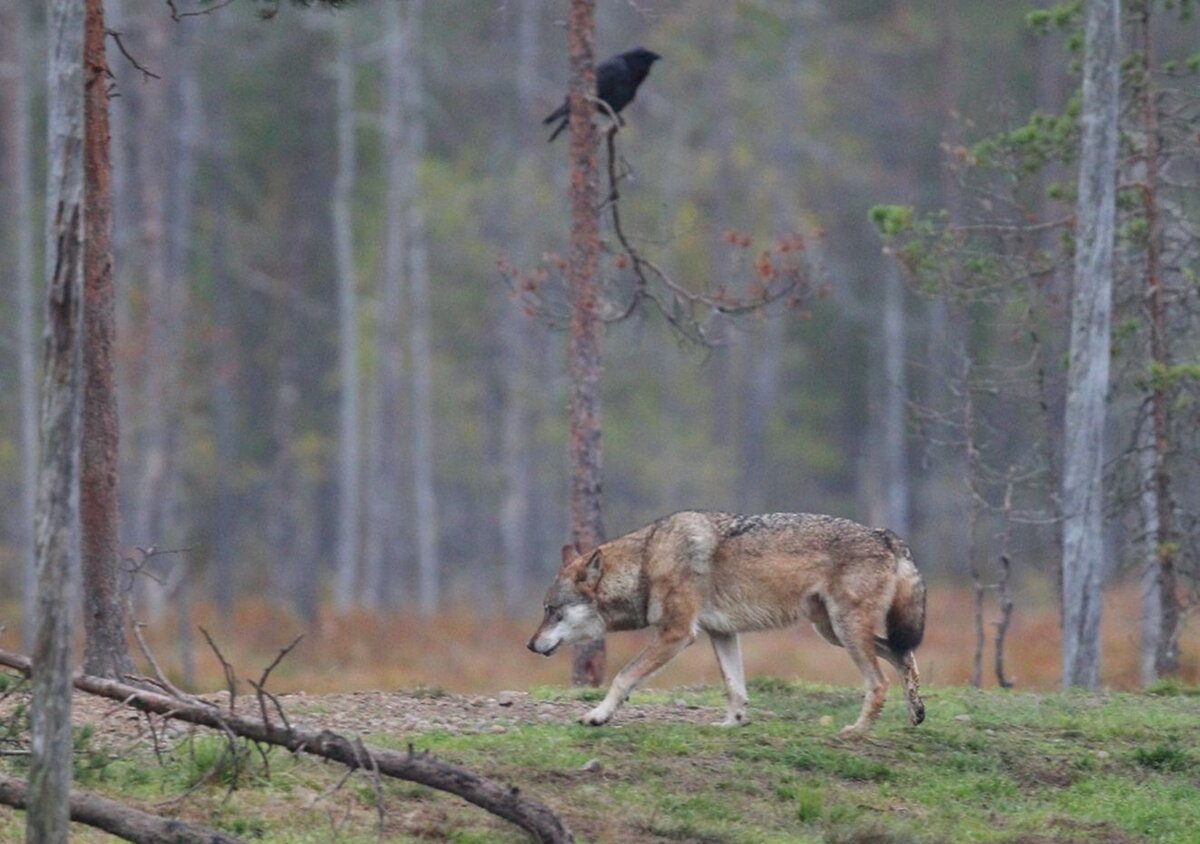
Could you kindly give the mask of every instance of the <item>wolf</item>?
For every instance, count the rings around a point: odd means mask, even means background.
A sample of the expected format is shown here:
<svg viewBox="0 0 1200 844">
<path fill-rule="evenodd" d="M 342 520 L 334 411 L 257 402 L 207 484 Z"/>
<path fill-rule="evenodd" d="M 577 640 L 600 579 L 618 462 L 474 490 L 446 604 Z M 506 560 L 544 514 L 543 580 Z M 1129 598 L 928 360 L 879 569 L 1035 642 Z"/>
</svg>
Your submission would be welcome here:
<svg viewBox="0 0 1200 844">
<path fill-rule="evenodd" d="M 545 595 L 543 620 L 526 647 L 547 657 L 561 646 L 595 640 L 608 632 L 655 628 L 656 639 L 617 673 L 604 700 L 580 719 L 584 725 L 607 724 L 635 688 L 696 640 L 700 630 L 708 633 L 723 679 L 728 702 L 724 727 L 747 723 L 747 698 L 739 633 L 783 627 L 805 617 L 826 641 L 844 648 L 864 677 L 865 697 L 857 720 L 842 730 L 844 737 L 863 736 L 884 706 L 888 684 L 876 661 L 879 656 L 895 667 L 903 684 L 911 723 L 918 726 L 926 717 L 914 652 L 923 638 L 926 588 L 906 543 L 889 529 L 874 529 L 834 516 L 798 513 L 739 515 L 721 512 L 687 511 L 674 513 L 585 553 L 571 546 L 564 547 L 562 567 Z"/>
</svg>

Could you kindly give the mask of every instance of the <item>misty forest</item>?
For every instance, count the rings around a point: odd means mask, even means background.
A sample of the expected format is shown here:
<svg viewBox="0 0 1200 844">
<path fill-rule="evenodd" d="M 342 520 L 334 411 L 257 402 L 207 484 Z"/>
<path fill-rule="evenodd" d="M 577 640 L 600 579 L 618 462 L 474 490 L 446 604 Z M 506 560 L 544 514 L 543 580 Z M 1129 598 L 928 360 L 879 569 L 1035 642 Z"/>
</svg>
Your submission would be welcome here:
<svg viewBox="0 0 1200 844">
<path fill-rule="evenodd" d="M 1200 55 L 1195 0 L 244 0 L 0 0 L 0 842 L 139 841 L 1184 841 L 1200 821 L 1194 705 L 1200 662 Z M 545 590 L 573 559 L 584 599 L 596 601 L 593 549 L 678 511 L 829 514 L 864 524 L 920 569 L 927 724 L 907 724 L 904 662 L 871 740 L 837 737 L 872 687 L 839 617 L 744 636 L 733 671 L 717 634 L 702 636 L 601 728 L 575 722 L 666 637 L 653 562 L 641 572 L 641 632 L 534 647 L 561 609 Z M 733 711 L 749 687 L 749 726 L 725 732 L 704 726 Z"/>
</svg>

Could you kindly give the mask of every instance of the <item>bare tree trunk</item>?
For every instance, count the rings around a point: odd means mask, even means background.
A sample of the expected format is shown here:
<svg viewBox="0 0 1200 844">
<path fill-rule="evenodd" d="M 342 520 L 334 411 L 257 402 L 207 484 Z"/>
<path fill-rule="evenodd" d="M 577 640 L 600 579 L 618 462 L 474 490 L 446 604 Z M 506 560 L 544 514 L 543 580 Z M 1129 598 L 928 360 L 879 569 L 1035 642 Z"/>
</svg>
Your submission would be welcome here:
<svg viewBox="0 0 1200 844">
<path fill-rule="evenodd" d="M 48 280 L 40 422 L 38 496 L 36 511 L 37 617 L 33 657 L 32 745 L 26 830 L 27 844 L 64 844 L 68 839 L 69 816 L 68 799 L 72 777 L 71 694 L 78 543 L 78 471 L 83 261 L 83 53 L 85 14 L 83 5 L 71 0 L 55 0 L 50 10 L 48 100 L 48 158 L 46 252 Z"/>
<path fill-rule="evenodd" d="M 4 62 L 3 73 L 4 89 L 0 94 L 0 130 L 7 153 L 5 181 L 9 186 L 15 237 L 16 336 L 20 411 L 21 473 L 21 527 L 17 542 L 21 558 L 23 639 L 28 649 L 34 644 L 36 573 L 33 530 L 37 495 L 37 473 L 38 411 L 36 377 L 36 315 L 33 259 L 34 231 L 29 84 L 27 80 L 26 42 L 28 29 L 28 5 L 20 0 L 6 0 L 0 8 L 0 61 Z"/>
<path fill-rule="evenodd" d="M 426 145 L 424 86 L 420 58 L 422 0 L 410 0 L 405 20 L 408 32 L 405 62 L 407 84 L 403 88 L 407 128 L 405 145 L 406 225 L 410 305 L 410 351 L 412 366 L 413 469 L 418 571 L 418 606 L 421 613 L 430 615 L 439 607 L 442 576 L 438 544 L 439 535 L 434 463 L 434 427 L 432 397 L 432 350 L 430 338 L 431 298 L 425 217 L 418 175 Z"/>
<path fill-rule="evenodd" d="M 213 309 L 212 378 L 213 430 L 216 452 L 216 483 L 213 522 L 210 528 L 213 546 L 212 594 L 221 617 L 226 620 L 232 618 L 236 597 L 235 540 L 238 529 L 238 512 L 232 480 L 236 466 L 237 436 L 236 377 L 239 359 L 235 321 L 236 301 L 229 256 L 232 248 L 229 218 L 232 212 L 229 183 L 231 178 L 230 132 L 222 94 L 214 92 L 210 98 L 203 121 L 208 127 L 212 141 L 213 179 L 210 198 L 213 217 L 212 241 Z M 227 31 L 226 19 L 219 16 L 214 25 Z"/>
<path fill-rule="evenodd" d="M 502 303 L 500 318 L 501 364 L 503 387 L 501 428 L 502 484 L 499 518 L 502 560 L 502 589 L 504 610 L 510 614 L 516 613 L 527 603 L 530 578 L 529 563 L 532 545 L 529 541 L 531 501 L 533 496 L 533 472 L 529 443 L 532 426 L 531 339 L 532 322 L 510 303 Z M 531 0 L 521 0 L 517 37 L 517 69 L 518 115 L 528 115 L 536 110 L 537 36 L 537 5 Z M 532 133 L 515 124 L 510 131 L 517 139 L 528 139 Z M 510 207 L 518 207 L 511 195 L 508 199 Z M 519 151 L 512 166 L 520 167 Z"/>
<path fill-rule="evenodd" d="M 1154 508 L 1152 523 L 1146 526 L 1150 537 L 1151 564 L 1156 570 L 1152 610 L 1143 615 L 1157 617 L 1159 628 L 1153 639 L 1153 678 L 1178 675 L 1180 669 L 1179 632 L 1181 611 L 1176 582 L 1175 559 L 1178 545 L 1174 524 L 1174 507 L 1171 490 L 1171 474 L 1168 462 L 1171 440 L 1171 403 L 1167 388 L 1161 379 L 1151 378 L 1152 464 L 1148 480 L 1152 486 L 1144 500 Z M 1151 64 L 1152 56 L 1151 5 L 1142 6 L 1138 33 L 1145 70 L 1140 92 L 1140 128 L 1143 134 L 1143 206 L 1147 228 L 1146 235 L 1145 306 L 1148 311 L 1150 369 L 1159 368 L 1166 372 L 1171 364 L 1162 276 L 1162 251 L 1163 235 L 1159 201 L 1161 139 Z"/>
<path fill-rule="evenodd" d="M 1138 446 L 1143 533 L 1145 546 L 1145 561 L 1141 576 L 1141 628 L 1139 654 L 1140 679 L 1143 686 L 1149 686 L 1159 679 L 1158 656 L 1161 648 L 1163 600 L 1158 549 L 1159 530 L 1157 523 L 1159 507 L 1155 480 L 1157 457 L 1155 452 L 1153 426 L 1144 426 Z"/>
<path fill-rule="evenodd" d="M 887 526 L 902 536 L 908 536 L 910 514 L 907 433 L 907 408 L 908 392 L 906 372 L 907 350 L 905 303 L 905 283 L 898 261 L 888 259 L 884 272 L 884 301 L 882 353 L 885 382 L 883 386 L 882 452 Z"/>
<path fill-rule="evenodd" d="M 140 249 L 144 274 L 144 303 L 142 315 L 143 361 L 138 420 L 140 427 L 135 458 L 139 474 L 136 480 L 135 509 L 130 518 L 132 543 L 143 547 L 168 542 L 165 534 L 174 458 L 170 451 L 169 438 L 177 400 L 176 379 L 178 336 L 178 316 L 174 307 L 174 281 L 170 276 L 167 235 L 168 203 L 166 194 L 168 147 L 171 132 L 167 99 L 168 87 L 164 80 L 143 80 L 138 89 L 139 118 L 138 123 L 137 178 L 141 200 Z M 145 37 L 139 61 L 150 67 L 164 67 L 168 53 L 169 15 L 146 14 L 138 16 Z M 164 586 L 148 577 L 137 582 L 150 615 L 156 617 L 163 613 L 167 596 Z"/>
<path fill-rule="evenodd" d="M 1083 84 L 1082 123 L 1072 317 L 1064 448 L 1063 507 L 1064 526 L 1063 581 L 1063 685 L 1095 688 L 1099 683 L 1101 594 L 1104 554 L 1103 531 L 1103 446 L 1109 373 L 1119 92 L 1119 0 L 1091 0 L 1087 3 Z"/>
<path fill-rule="evenodd" d="M 361 452 L 358 347 L 358 299 L 353 237 L 352 204 L 356 170 L 354 49 L 351 38 L 351 18 L 344 16 L 337 20 L 338 53 L 336 67 L 338 157 L 332 206 L 337 272 L 339 327 L 340 396 L 339 411 L 338 508 L 335 603 L 339 612 L 349 609 L 357 595 L 359 574 L 360 480 Z"/>
<path fill-rule="evenodd" d="M 196 73 L 192 29 L 185 25 L 174 25 L 170 32 L 169 65 L 171 82 L 169 107 L 170 133 L 170 150 L 163 177 L 167 185 L 168 220 L 166 252 L 166 264 L 170 295 L 172 395 L 167 409 L 166 450 L 169 470 L 164 481 L 163 534 L 158 540 L 174 548 L 184 546 L 193 522 L 183 475 L 182 445 L 186 440 L 185 392 L 183 379 L 186 349 L 182 341 L 189 324 L 191 284 L 192 216 L 195 192 L 196 148 L 204 133 L 200 125 L 199 85 Z M 191 646 L 193 556 L 183 553 L 172 555 L 168 585 L 178 633 L 176 642 L 182 673 L 189 676 L 194 659 Z"/>
<path fill-rule="evenodd" d="M 713 72 L 707 75 L 708 85 L 707 98 L 711 104 L 711 116 L 716 167 L 716 176 L 711 185 L 713 230 L 710 235 L 709 251 L 710 273 L 717 284 L 724 284 L 731 268 L 723 233 L 733 226 L 732 198 L 739 194 L 733 160 L 735 140 L 736 105 L 731 90 L 734 71 L 732 58 L 735 54 L 734 37 L 736 6 L 730 3 L 718 3 L 713 8 Z M 715 347 L 708 362 L 710 392 L 711 440 L 720 450 L 730 448 L 737 435 L 738 360 L 741 344 L 732 324 L 733 318 L 723 314 L 714 314 L 708 334 Z M 738 507 L 745 507 L 745 502 L 738 502 Z"/>
<path fill-rule="evenodd" d="M 577 548 L 592 548 L 604 541 L 602 510 L 601 395 L 603 324 L 598 315 L 598 276 L 599 230 L 597 135 L 591 100 L 595 94 L 595 0 L 571 0 L 568 25 L 571 181 L 570 186 L 571 227 L 568 271 L 571 307 L 568 364 L 571 387 L 569 410 L 571 480 L 570 509 L 572 539 Z M 571 681 L 576 685 L 600 686 L 605 676 L 605 647 L 603 639 L 575 648 Z"/>
<path fill-rule="evenodd" d="M 401 491 L 406 483 L 401 447 L 403 435 L 401 416 L 404 401 L 403 342 L 403 320 L 406 242 L 404 207 L 406 158 L 401 153 L 405 130 L 404 100 L 406 40 L 409 36 L 400 2 L 384 4 L 385 50 L 382 99 L 384 104 L 384 137 L 388 170 L 384 230 L 383 268 L 380 280 L 376 328 L 372 442 L 367 463 L 370 492 L 367 517 L 362 600 L 367 607 L 378 607 L 387 600 L 403 545 L 399 527 L 403 511 Z"/>
<path fill-rule="evenodd" d="M 97 676 L 118 678 L 133 671 L 125 635 L 125 603 L 120 580 L 118 466 L 119 433 L 114 379 L 115 307 L 112 242 L 112 176 L 107 87 L 110 76 L 105 54 L 106 36 L 102 0 L 86 0 L 87 20 L 84 49 L 85 83 L 84 119 L 85 247 L 82 355 L 84 362 L 80 460 L 80 504 L 85 641 L 84 670 Z"/>
<path fill-rule="evenodd" d="M 742 428 L 740 437 L 739 504 L 749 512 L 760 512 L 771 507 L 769 495 L 764 483 L 770 475 L 768 464 L 768 446 L 771 417 L 777 403 L 786 325 L 781 315 L 768 316 L 764 331 L 749 347 L 749 370 L 743 406 Z M 805 58 L 805 23 L 798 13 L 787 20 L 790 30 L 787 42 L 782 113 L 774 145 L 775 185 L 772 196 L 776 230 L 781 235 L 787 235 L 795 229 L 799 214 L 794 197 L 794 186 L 789 176 L 797 162 L 795 138 L 803 119 L 803 108 L 798 91 Z"/>
</svg>

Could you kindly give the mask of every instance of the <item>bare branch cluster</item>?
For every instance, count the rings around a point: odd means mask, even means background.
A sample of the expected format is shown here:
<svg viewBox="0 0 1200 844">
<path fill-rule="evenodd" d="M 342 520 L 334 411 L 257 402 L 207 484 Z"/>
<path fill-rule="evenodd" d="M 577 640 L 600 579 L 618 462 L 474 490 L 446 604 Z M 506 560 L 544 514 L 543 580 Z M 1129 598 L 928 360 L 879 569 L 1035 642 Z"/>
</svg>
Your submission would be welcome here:
<svg viewBox="0 0 1200 844">
<path fill-rule="evenodd" d="M 601 203 L 611 234 L 601 245 L 607 263 L 599 318 L 606 323 L 618 323 L 645 313 L 647 307 L 663 319 L 680 338 L 709 349 L 717 343 L 709 329 L 717 316 L 766 315 L 786 309 L 807 317 L 806 305 L 813 299 L 828 296 L 828 286 L 813 284 L 806 237 L 799 233 L 788 234 L 752 256 L 753 236 L 730 230 L 722 237 L 738 257 L 734 267 L 745 275 L 725 279 L 686 282 L 673 276 L 661 263 L 649 257 L 644 247 L 649 241 L 627 232 L 621 213 L 621 184 L 630 178 L 633 169 L 617 151 L 616 140 L 621 124 L 619 116 L 609 112 L 610 122 L 606 132 L 608 192 Z M 538 268 L 528 272 L 502 259 L 498 267 L 513 297 L 527 316 L 540 319 L 555 327 L 567 324 L 570 312 L 565 283 L 567 263 L 563 256 L 549 253 Z M 594 100 L 603 109 L 607 104 Z"/>
</svg>

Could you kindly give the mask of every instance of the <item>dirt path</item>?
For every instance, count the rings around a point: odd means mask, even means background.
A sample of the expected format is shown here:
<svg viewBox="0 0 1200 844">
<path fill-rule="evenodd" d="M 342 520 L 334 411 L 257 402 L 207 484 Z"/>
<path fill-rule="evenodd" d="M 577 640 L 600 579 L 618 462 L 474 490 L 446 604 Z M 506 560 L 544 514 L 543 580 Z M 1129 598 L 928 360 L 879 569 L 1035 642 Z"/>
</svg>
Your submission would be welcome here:
<svg viewBox="0 0 1200 844">
<path fill-rule="evenodd" d="M 533 698 L 524 692 L 508 691 L 493 696 L 416 694 L 403 692 L 364 691 L 351 693 L 315 695 L 301 694 L 283 695 L 279 698 L 290 721 L 303 726 L 371 737 L 378 734 L 399 737 L 437 731 L 466 734 L 503 733 L 515 726 L 539 723 L 570 724 L 595 704 L 574 700 L 546 700 Z M 98 733 L 114 741 L 152 740 L 146 717 L 127 707 L 78 693 L 73 701 L 75 725 L 93 725 Z M 720 721 L 724 714 L 720 708 L 688 705 L 681 700 L 667 705 L 640 704 L 621 709 L 616 726 L 647 721 L 708 724 Z M 238 696 L 236 703 L 237 712 L 259 714 L 258 700 L 250 696 Z M 185 733 L 190 727 L 179 722 L 163 726 L 156 717 L 155 728 L 169 736 Z M 205 698 L 224 707 L 228 699 L 226 695 L 210 695 Z M 6 716 L 4 704 L 0 704 L 0 720 Z"/>
</svg>

